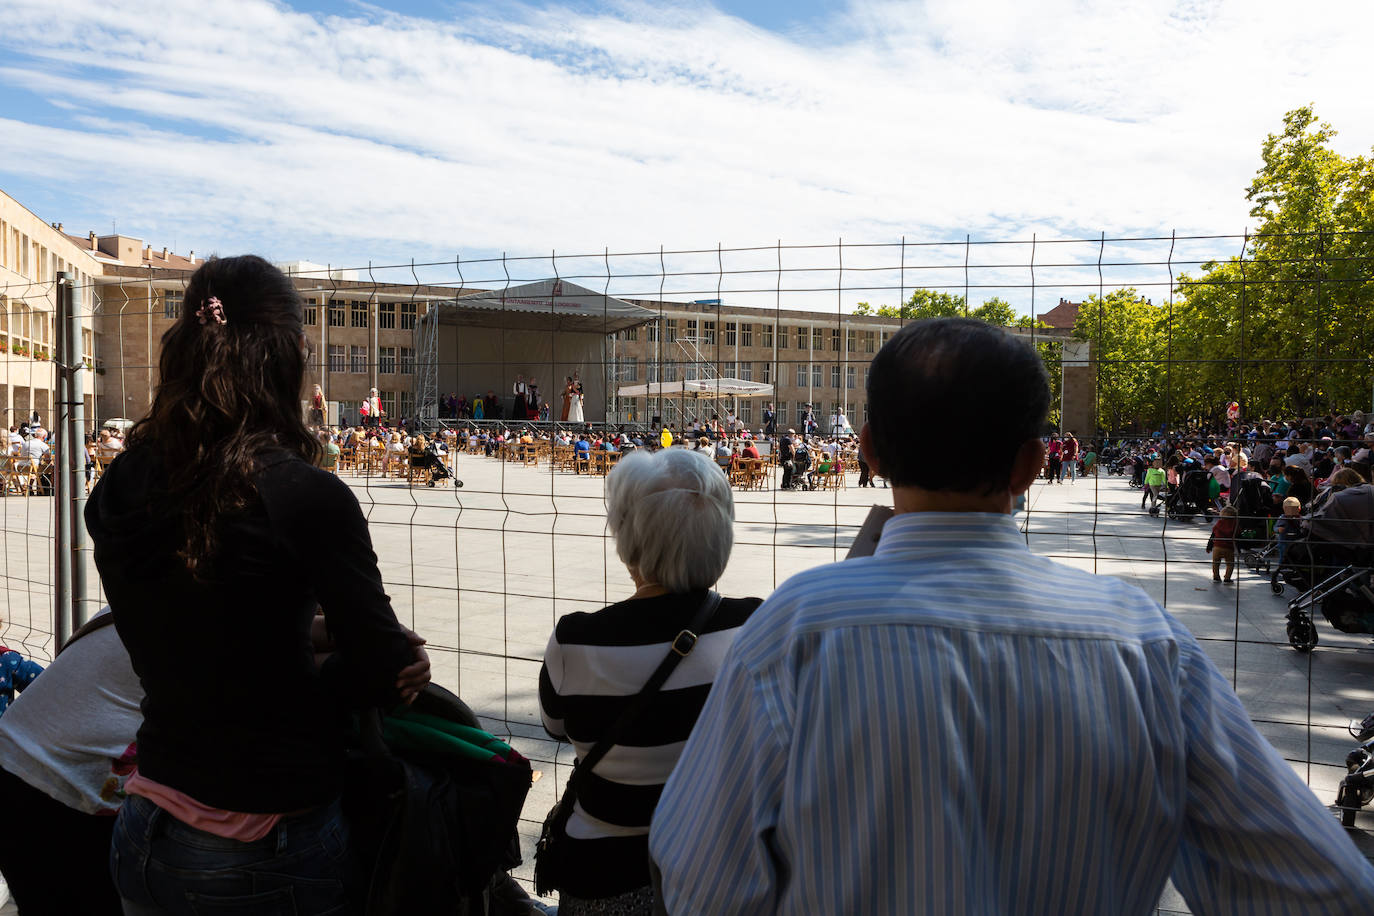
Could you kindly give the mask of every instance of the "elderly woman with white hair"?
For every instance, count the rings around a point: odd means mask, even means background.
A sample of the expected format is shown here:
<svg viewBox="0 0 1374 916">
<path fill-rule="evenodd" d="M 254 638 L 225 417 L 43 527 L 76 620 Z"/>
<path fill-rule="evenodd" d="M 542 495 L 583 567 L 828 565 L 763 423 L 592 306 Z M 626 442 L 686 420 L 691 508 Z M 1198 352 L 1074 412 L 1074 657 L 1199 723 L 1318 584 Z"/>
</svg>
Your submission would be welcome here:
<svg viewBox="0 0 1374 916">
<path fill-rule="evenodd" d="M 560 916 L 651 913 L 654 906 L 648 868 L 648 834 L 654 807 L 704 703 L 723 658 L 741 626 L 761 601 L 757 598 L 725 599 L 710 591 L 725 569 L 733 544 L 734 505 L 728 480 L 704 453 L 667 448 L 651 454 L 639 449 L 622 459 L 605 482 L 608 525 L 635 587 L 633 595 L 593 613 L 570 613 L 559 620 L 546 649 L 539 690 L 543 723 L 551 736 L 571 741 L 581 762 L 614 730 L 616 739 L 590 769 L 579 765 L 570 817 L 556 839 L 557 855 L 547 864 L 541 852 L 540 869 L 548 864 L 560 893 Z M 680 635 L 690 628 L 698 638 L 658 690 L 650 693 L 639 711 L 626 718 L 624 712 L 669 655 L 685 646 Z"/>
</svg>

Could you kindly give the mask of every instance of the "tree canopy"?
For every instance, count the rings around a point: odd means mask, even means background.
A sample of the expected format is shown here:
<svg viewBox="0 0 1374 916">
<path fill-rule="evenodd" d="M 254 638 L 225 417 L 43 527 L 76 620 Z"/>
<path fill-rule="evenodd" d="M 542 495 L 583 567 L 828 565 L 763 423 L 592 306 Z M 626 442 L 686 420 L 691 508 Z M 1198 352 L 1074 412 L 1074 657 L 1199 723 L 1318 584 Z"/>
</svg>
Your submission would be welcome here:
<svg viewBox="0 0 1374 916">
<path fill-rule="evenodd" d="M 1228 401 L 1239 401 L 1243 417 L 1309 417 L 1370 407 L 1374 366 L 1374 156 L 1344 156 L 1330 146 L 1337 132 L 1307 105 L 1285 114 L 1282 131 L 1268 135 L 1261 146 L 1262 164 L 1244 192 L 1257 226 L 1239 254 L 1200 265 L 1197 272 L 1178 275 L 1169 298 L 1154 304 L 1129 287 L 1087 297 L 1080 308 L 1073 336 L 1093 342 L 1098 366 L 1098 423 L 1108 430 L 1151 429 L 1187 418 L 1221 419 Z M 962 295 L 918 288 L 900 307 L 860 305 L 856 313 L 907 319 L 966 315 L 1001 325 L 1028 326 L 1032 320 L 996 297 L 970 309 Z M 1058 383 L 1058 346 L 1040 345 L 1052 378 Z"/>
<path fill-rule="evenodd" d="M 1175 396 L 1173 415 L 1214 416 L 1232 399 L 1239 401 L 1243 416 L 1313 416 L 1368 406 L 1374 367 L 1374 192 L 1374 159 L 1362 156 L 1344 157 L 1329 147 L 1336 132 L 1307 106 L 1287 113 L 1282 133 L 1268 135 L 1262 146 L 1262 164 L 1245 194 L 1258 225 L 1243 254 L 1203 265 L 1199 276 L 1180 275 L 1169 329 L 1173 365 L 1169 385 Z"/>
</svg>

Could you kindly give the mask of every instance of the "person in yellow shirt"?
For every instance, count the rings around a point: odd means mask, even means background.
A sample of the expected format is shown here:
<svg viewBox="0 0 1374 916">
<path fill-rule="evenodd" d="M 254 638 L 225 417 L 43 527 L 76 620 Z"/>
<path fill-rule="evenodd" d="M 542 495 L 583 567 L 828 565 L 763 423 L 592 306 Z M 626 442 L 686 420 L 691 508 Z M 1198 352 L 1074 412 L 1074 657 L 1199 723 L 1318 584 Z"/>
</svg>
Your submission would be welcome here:
<svg viewBox="0 0 1374 916">
<path fill-rule="evenodd" d="M 662 448 L 668 448 L 672 446 L 673 442 L 673 437 L 669 429 L 665 426 L 662 431 L 660 437 L 660 441 Z"/>
</svg>

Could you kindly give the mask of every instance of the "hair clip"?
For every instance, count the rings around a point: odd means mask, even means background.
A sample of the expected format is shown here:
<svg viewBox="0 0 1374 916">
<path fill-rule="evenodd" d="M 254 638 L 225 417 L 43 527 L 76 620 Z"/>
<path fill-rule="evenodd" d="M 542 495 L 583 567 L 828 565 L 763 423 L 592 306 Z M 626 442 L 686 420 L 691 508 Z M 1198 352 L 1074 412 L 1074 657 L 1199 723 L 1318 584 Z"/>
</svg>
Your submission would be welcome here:
<svg viewBox="0 0 1374 916">
<path fill-rule="evenodd" d="M 227 324 L 224 314 L 221 299 L 211 296 L 196 313 L 201 325 L 205 325 L 212 319 L 219 325 Z"/>
</svg>

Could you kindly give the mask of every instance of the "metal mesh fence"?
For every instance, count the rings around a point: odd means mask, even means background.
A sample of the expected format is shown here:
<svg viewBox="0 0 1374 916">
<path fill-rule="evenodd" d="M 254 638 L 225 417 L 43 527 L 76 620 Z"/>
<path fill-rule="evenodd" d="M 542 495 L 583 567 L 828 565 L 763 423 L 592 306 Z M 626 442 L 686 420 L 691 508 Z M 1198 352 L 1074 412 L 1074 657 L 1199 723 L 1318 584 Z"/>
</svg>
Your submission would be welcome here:
<svg viewBox="0 0 1374 916">
<path fill-rule="evenodd" d="M 604 463 L 579 461 L 550 436 L 617 430 L 655 441 L 667 425 L 679 445 L 715 422 L 763 436 L 769 404 L 778 430 L 814 431 L 845 466 L 814 490 L 780 490 L 781 470 L 770 464 L 738 480 L 736 547 L 719 589 L 727 595 L 765 595 L 794 572 L 842 558 L 870 506 L 885 496 L 861 489 L 849 434 L 867 419 L 866 370 L 874 352 L 908 320 L 931 314 L 969 314 L 1007 326 L 1039 347 L 1053 382 L 1050 434 L 1073 433 L 1098 460 L 1086 475 L 1036 483 L 1018 519 L 1033 552 L 1141 586 L 1188 626 L 1227 674 L 1262 732 L 1326 802 L 1333 799 L 1351 741 L 1343 725 L 1374 710 L 1369 636 L 1328 627 L 1319 602 L 1306 608 L 1320 639 L 1315 651 L 1297 652 L 1290 643 L 1288 603 L 1302 590 L 1265 574 L 1263 557 L 1239 568 L 1236 587 L 1212 583 L 1204 513 L 1146 512 L 1126 459 L 1145 440 L 1247 442 L 1243 432 L 1268 420 L 1298 428 L 1320 447 L 1360 446 L 1374 390 L 1374 259 L 1365 233 L 1312 233 L 1270 237 L 1222 235 L 979 242 L 794 245 L 560 254 L 296 270 L 325 426 L 339 432 L 365 427 L 362 446 L 345 441 L 338 474 L 352 487 L 368 517 L 386 585 L 400 619 L 428 638 L 437 681 L 453 689 L 541 770 L 522 825 L 529 842 L 571 769 L 571 750 L 548 739 L 540 725 L 536 685 L 543 649 L 556 620 L 568 612 L 595 610 L 634 591 L 604 524 Z M 157 340 L 180 312 L 187 272 L 130 268 L 85 283 L 83 324 L 91 329 L 91 431 L 145 409 L 156 381 Z M 3 505 L 4 640 L 40 660 L 52 655 L 53 504 L 12 458 Z M 52 405 L 51 367 L 35 359 L 40 342 L 19 309 L 51 310 L 50 283 L 4 287 L 10 418 Z M 449 463 L 464 486 L 427 486 L 396 451 L 369 444 L 382 411 L 384 426 L 451 434 Z M 999 436 L 998 404 L 956 428 L 911 430 L 913 448 L 938 450 L 952 463 Z M 90 457 L 92 478 L 112 454 L 97 443 Z"/>
</svg>

